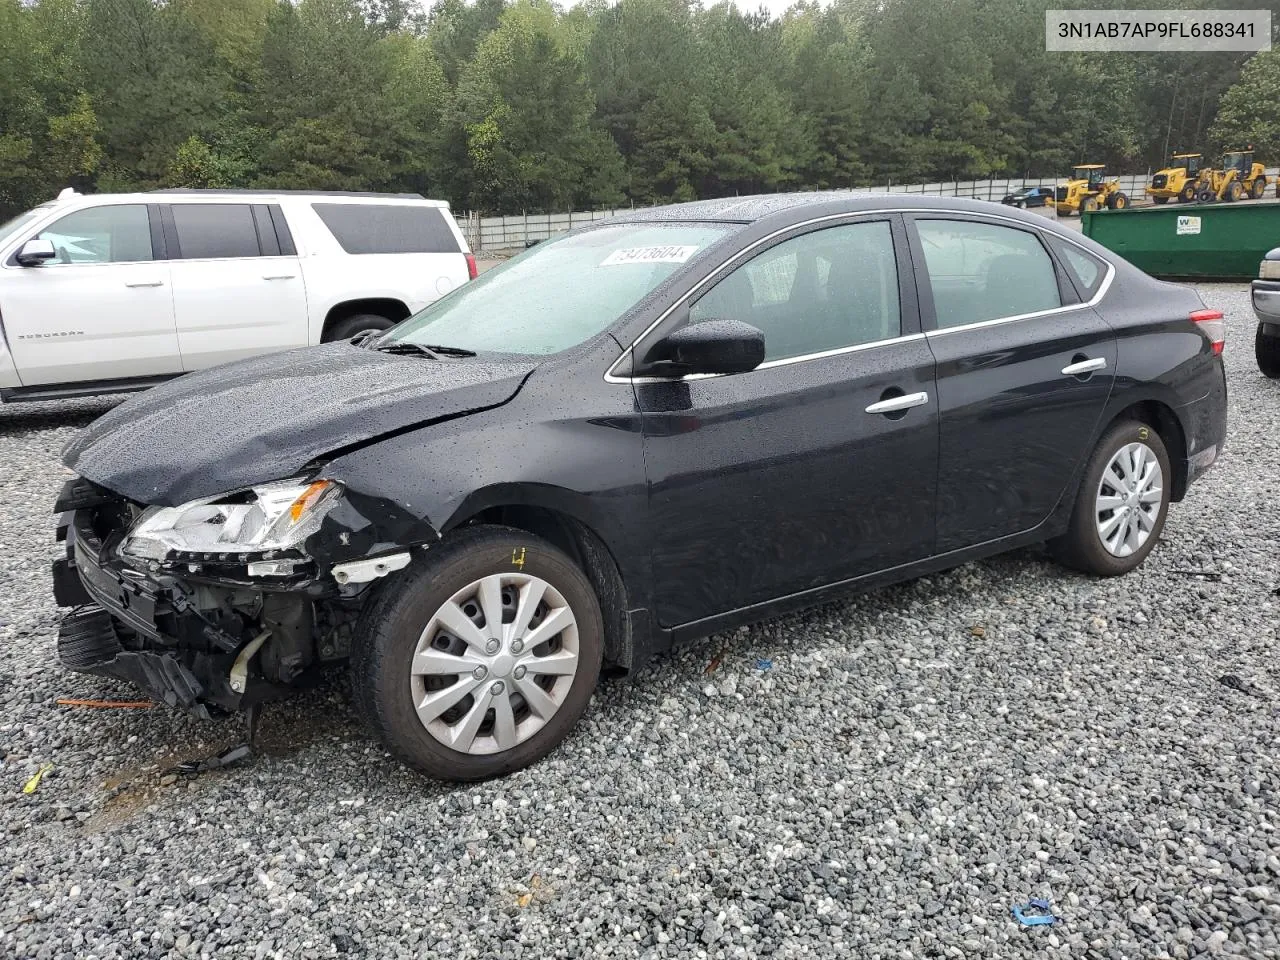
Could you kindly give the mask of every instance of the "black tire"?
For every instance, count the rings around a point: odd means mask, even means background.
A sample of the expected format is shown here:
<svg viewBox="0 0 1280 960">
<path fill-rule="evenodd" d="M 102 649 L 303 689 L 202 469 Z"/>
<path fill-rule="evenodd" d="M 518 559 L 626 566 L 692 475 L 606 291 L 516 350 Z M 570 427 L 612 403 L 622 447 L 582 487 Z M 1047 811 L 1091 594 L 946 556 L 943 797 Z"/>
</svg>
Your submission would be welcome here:
<svg viewBox="0 0 1280 960">
<path fill-rule="evenodd" d="M 603 651 L 603 617 L 587 576 L 567 555 L 545 540 L 515 529 L 495 526 L 464 528 L 427 552 L 423 560 L 386 579 L 360 616 L 350 662 L 353 698 L 358 712 L 391 752 L 404 763 L 442 781 L 472 782 L 503 775 L 535 763 L 553 750 L 574 727 L 586 709 L 598 681 Z M 434 614 L 452 596 L 483 576 L 507 572 L 531 574 L 545 581 L 561 594 L 577 620 L 579 660 L 576 673 L 561 705 L 540 729 L 511 749 L 486 755 L 474 755 L 451 749 L 429 732 L 416 713 L 411 685 L 411 663 L 421 633 Z"/>
<path fill-rule="evenodd" d="M 1255 355 L 1259 368 L 1264 375 L 1271 379 L 1280 379 L 1280 336 L 1265 333 L 1260 325 L 1255 336 Z"/>
<path fill-rule="evenodd" d="M 1255 178 L 1250 187 L 1250 197 L 1255 200 L 1262 199 L 1265 193 L 1266 185 L 1266 176 L 1260 176 Z"/>
<path fill-rule="evenodd" d="M 1097 211 L 1098 205 L 1096 198 L 1090 196 L 1082 199 L 1079 205 L 1079 213 L 1082 215 L 1087 212 Z"/>
<path fill-rule="evenodd" d="M 395 325 L 395 321 L 387 317 L 376 314 L 356 314 L 335 323 L 327 330 L 322 338 L 323 342 L 333 342 L 351 339 L 357 335 L 371 331 L 384 331 Z"/>
<path fill-rule="evenodd" d="M 1170 198 L 1166 196 L 1153 196 L 1153 202 L 1157 205 L 1162 205 L 1167 204 Z"/>
<path fill-rule="evenodd" d="M 1243 185 L 1238 181 L 1233 181 L 1229 184 L 1225 194 L 1225 200 L 1229 202 L 1236 202 L 1243 198 L 1244 192 Z"/>
<path fill-rule="evenodd" d="M 1116 210 L 1124 209 L 1128 207 L 1129 203 L 1127 195 L 1122 192 L 1115 192 L 1108 197 L 1106 202 L 1109 209 Z"/>
<path fill-rule="evenodd" d="M 1165 445 L 1154 427 L 1136 420 L 1124 420 L 1113 423 L 1103 435 L 1089 460 L 1076 495 L 1073 511 L 1066 533 L 1050 542 L 1050 549 L 1058 561 L 1074 569 L 1099 576 L 1117 576 L 1131 571 L 1141 564 L 1160 538 L 1169 508 L 1173 474 Z M 1135 442 L 1143 443 L 1155 454 L 1161 470 L 1163 497 L 1153 527 L 1147 540 L 1129 556 L 1117 557 L 1107 550 L 1096 528 L 1095 519 L 1095 504 L 1104 471 L 1111 459 L 1122 447 Z"/>
<path fill-rule="evenodd" d="M 1188 182 L 1178 194 L 1178 201 L 1181 203 L 1189 203 L 1197 199 L 1198 193 L 1194 182 Z"/>
</svg>

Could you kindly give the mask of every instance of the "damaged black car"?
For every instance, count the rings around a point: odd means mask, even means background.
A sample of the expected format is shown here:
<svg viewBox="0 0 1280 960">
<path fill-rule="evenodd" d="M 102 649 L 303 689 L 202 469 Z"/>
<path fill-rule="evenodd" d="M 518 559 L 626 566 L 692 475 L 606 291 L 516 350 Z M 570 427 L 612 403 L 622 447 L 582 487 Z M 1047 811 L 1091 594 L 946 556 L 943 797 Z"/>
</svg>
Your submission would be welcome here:
<svg viewBox="0 0 1280 960">
<path fill-rule="evenodd" d="M 345 663 L 357 710 L 399 759 L 438 778 L 473 781 L 525 767 L 555 748 L 583 715 L 604 666 L 626 670 L 675 642 L 1042 540 L 1064 563 L 1096 575 L 1121 575 L 1141 563 L 1158 541 L 1169 508 L 1219 456 L 1226 431 L 1222 313 L 1206 309 L 1192 290 L 1154 281 L 1103 248 L 1040 217 L 976 201 L 807 194 L 703 202 L 631 213 L 535 246 L 383 334 L 245 361 L 186 376 L 122 404 L 85 429 L 63 452 L 72 476 L 55 504 L 67 554 L 54 565 L 62 662 L 71 669 L 129 681 L 161 701 L 205 716 L 240 711 L 285 695 Z"/>
</svg>

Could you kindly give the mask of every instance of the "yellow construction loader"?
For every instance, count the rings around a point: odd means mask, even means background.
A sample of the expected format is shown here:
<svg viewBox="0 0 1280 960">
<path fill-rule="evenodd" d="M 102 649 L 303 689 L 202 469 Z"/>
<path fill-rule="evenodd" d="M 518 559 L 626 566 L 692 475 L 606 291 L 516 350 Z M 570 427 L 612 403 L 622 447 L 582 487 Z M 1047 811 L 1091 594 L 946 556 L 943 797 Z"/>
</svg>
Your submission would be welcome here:
<svg viewBox="0 0 1280 960">
<path fill-rule="evenodd" d="M 1074 213 L 1082 213 L 1098 209 L 1104 205 L 1110 209 L 1116 210 L 1128 208 L 1130 201 L 1126 194 L 1120 190 L 1118 178 L 1107 178 L 1105 164 L 1082 164 L 1073 167 L 1071 178 L 1056 188 L 1054 205 L 1059 216 L 1068 216 Z"/>
<path fill-rule="evenodd" d="M 1203 156 L 1199 153 L 1174 153 L 1169 166 L 1158 171 L 1153 175 L 1150 185 L 1146 187 L 1145 192 L 1156 204 L 1164 204 L 1174 198 L 1183 203 L 1194 201 L 1199 191 L 1201 174 L 1203 169 Z"/>
<path fill-rule="evenodd" d="M 1204 170 L 1196 198 L 1202 201 L 1222 201 L 1233 202 L 1244 198 L 1259 199 L 1263 196 L 1268 182 L 1264 165 L 1253 161 L 1253 151 L 1251 147 L 1242 151 L 1231 151 L 1224 154 L 1221 169 Z"/>
</svg>

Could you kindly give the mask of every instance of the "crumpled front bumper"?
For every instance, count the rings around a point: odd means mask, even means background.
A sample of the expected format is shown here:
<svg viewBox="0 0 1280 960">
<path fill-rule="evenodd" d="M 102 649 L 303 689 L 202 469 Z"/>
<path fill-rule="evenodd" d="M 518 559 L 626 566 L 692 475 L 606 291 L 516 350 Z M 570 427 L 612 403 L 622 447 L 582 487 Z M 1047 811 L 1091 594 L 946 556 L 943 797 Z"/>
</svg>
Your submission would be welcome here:
<svg viewBox="0 0 1280 960">
<path fill-rule="evenodd" d="M 76 608 L 61 622 L 58 641 L 59 660 L 69 670 L 126 680 L 156 700 L 208 718 L 210 705 L 233 711 L 254 700 L 249 688 L 243 694 L 232 690 L 228 679 L 237 654 L 249 640 L 206 621 L 187 605 L 175 583 L 167 584 L 136 570 L 104 558 L 104 549 L 89 527 L 85 513 L 72 511 L 60 517 L 59 536 L 67 541 L 67 556 L 53 563 L 54 596 L 59 606 Z M 257 699 L 265 699 L 262 689 L 257 691 Z"/>
</svg>

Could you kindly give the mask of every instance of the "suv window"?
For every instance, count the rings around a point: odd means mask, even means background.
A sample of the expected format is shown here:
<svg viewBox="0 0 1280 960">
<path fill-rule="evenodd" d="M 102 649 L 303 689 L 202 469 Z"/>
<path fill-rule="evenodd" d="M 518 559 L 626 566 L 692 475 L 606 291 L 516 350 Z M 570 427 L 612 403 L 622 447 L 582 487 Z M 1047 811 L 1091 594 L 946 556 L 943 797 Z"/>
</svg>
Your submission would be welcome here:
<svg viewBox="0 0 1280 960">
<path fill-rule="evenodd" d="M 1049 242 L 1062 261 L 1084 300 L 1088 301 L 1096 294 L 1106 274 L 1105 263 L 1068 241 L 1049 235 Z"/>
<path fill-rule="evenodd" d="M 171 208 L 182 259 L 235 258 L 257 257 L 262 255 L 251 205 L 247 204 L 174 203 Z"/>
<path fill-rule="evenodd" d="M 314 203 L 312 208 L 348 254 L 451 253 L 461 253 L 461 248 L 441 209 L 435 207 L 385 204 L 360 204 Z"/>
<path fill-rule="evenodd" d="M 65 264 L 149 261 L 153 259 L 152 241 L 147 208 L 143 203 L 103 206 L 80 210 L 60 218 L 39 233 L 37 237 L 52 241 L 57 254 L 57 262 Z"/>
<path fill-rule="evenodd" d="M 924 254 L 939 329 L 1042 311 L 1063 306 L 1053 262 L 1034 232 L 977 221 L 917 219 L 915 223 Z"/>
<path fill-rule="evenodd" d="M 795 357 L 898 337 L 901 329 L 897 267 L 890 223 L 875 221 L 826 228 L 786 240 L 732 271 L 696 302 L 690 310 L 690 323 L 713 319 L 734 319 L 756 326 L 765 333 L 766 361 Z"/>
</svg>

